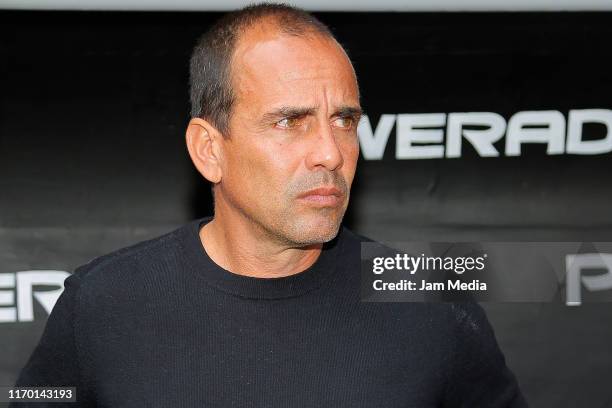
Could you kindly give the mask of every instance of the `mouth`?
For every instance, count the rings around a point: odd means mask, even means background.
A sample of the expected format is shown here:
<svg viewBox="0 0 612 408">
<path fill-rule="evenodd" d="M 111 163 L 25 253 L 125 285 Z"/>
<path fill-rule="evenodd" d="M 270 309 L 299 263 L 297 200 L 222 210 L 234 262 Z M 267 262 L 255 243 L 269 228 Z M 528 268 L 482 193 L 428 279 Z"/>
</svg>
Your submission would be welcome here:
<svg viewBox="0 0 612 408">
<path fill-rule="evenodd" d="M 329 207 L 333 207 L 342 204 L 344 195 L 341 190 L 335 187 L 320 187 L 306 192 L 299 195 L 298 199 L 302 200 L 308 203 L 316 206 Z"/>
</svg>

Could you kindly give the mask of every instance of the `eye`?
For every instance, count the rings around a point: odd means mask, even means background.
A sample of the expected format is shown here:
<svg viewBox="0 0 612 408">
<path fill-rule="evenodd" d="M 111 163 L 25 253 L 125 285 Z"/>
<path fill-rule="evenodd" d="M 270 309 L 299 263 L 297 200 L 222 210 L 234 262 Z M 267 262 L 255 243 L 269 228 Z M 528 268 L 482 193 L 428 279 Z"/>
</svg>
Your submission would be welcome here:
<svg viewBox="0 0 612 408">
<path fill-rule="evenodd" d="M 349 116 L 345 116 L 347 117 L 339 117 L 333 120 L 333 126 L 344 129 L 348 129 L 352 128 L 355 119 Z"/>
<path fill-rule="evenodd" d="M 299 118 L 295 118 L 287 117 L 289 118 L 284 118 L 276 122 L 275 125 L 276 127 L 284 129 L 290 129 L 295 127 L 299 125 L 300 121 L 299 122 Z"/>
</svg>

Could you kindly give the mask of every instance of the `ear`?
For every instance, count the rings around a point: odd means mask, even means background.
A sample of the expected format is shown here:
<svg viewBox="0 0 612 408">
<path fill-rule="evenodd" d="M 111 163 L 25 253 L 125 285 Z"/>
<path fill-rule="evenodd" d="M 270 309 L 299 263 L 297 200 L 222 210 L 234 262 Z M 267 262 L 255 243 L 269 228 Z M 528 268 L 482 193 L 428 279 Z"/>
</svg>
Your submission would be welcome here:
<svg viewBox="0 0 612 408">
<path fill-rule="evenodd" d="M 222 150 L 220 144 L 222 141 L 222 136 L 211 123 L 201 118 L 192 118 L 189 123 L 186 132 L 186 143 L 188 151 L 192 161 L 199 172 L 208 180 L 213 183 L 217 183 L 221 181 L 222 175 L 221 158 Z"/>
</svg>

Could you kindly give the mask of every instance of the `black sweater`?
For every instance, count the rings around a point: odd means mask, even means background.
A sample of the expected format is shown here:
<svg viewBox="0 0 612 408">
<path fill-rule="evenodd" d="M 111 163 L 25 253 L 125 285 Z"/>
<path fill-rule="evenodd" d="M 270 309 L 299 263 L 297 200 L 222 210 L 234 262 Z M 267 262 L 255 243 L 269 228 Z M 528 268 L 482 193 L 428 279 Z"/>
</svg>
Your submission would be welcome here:
<svg viewBox="0 0 612 408">
<path fill-rule="evenodd" d="M 514 375 L 508 370 L 483 309 L 476 303 L 369 303 L 360 301 L 360 238 L 345 228 L 324 249 L 312 268 L 288 277 L 268 279 L 240 276 L 220 268 L 206 255 L 198 235 L 199 229 L 209 218 L 192 222 L 168 234 L 101 257 L 79 268 L 65 282 L 65 288 L 50 316 L 41 340 L 19 377 L 17 386 L 76 386 L 78 403 L 69 407 L 372 407 L 398 408 L 459 407 L 526 407 Z"/>
</svg>

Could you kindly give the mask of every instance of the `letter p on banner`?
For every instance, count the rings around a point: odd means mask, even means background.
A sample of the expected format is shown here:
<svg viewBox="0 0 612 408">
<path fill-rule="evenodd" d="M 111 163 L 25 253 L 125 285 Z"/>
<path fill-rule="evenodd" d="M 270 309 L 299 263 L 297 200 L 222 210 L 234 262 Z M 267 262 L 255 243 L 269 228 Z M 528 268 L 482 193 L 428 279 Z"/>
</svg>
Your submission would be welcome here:
<svg viewBox="0 0 612 408">
<path fill-rule="evenodd" d="M 612 254 L 590 253 L 578 254 L 566 255 L 566 305 L 571 306 L 577 306 L 582 303 L 581 288 L 582 283 L 590 291 L 596 291 L 612 289 Z M 582 271 L 586 269 L 606 269 L 605 273 L 593 276 L 582 276 Z"/>
</svg>

